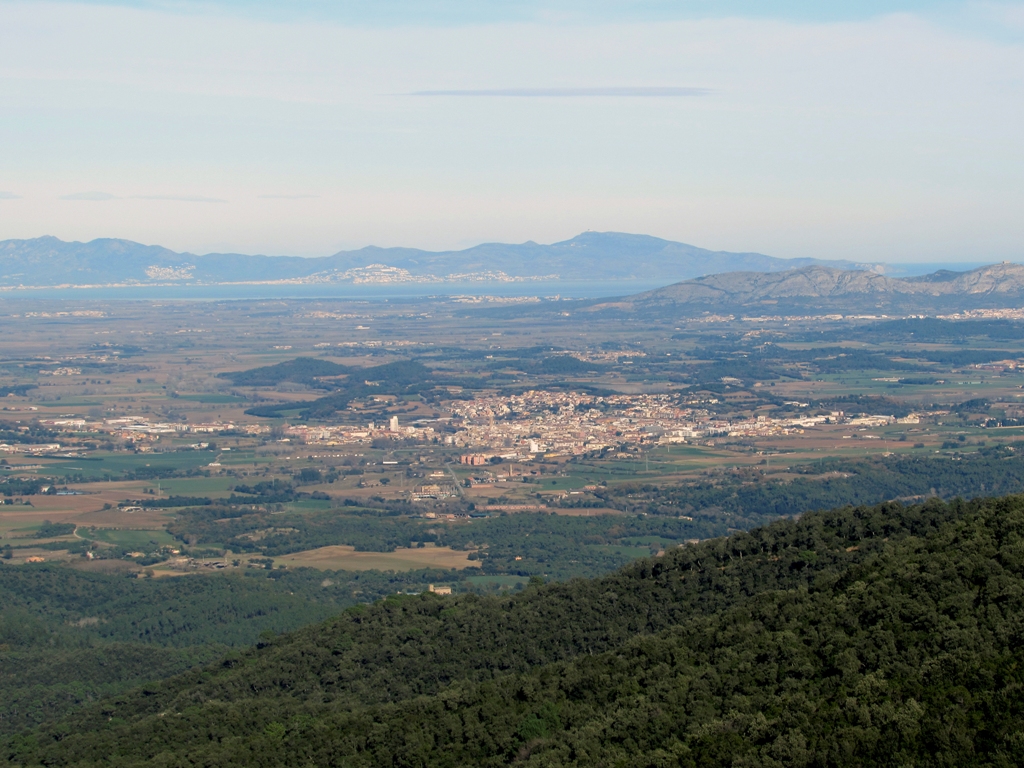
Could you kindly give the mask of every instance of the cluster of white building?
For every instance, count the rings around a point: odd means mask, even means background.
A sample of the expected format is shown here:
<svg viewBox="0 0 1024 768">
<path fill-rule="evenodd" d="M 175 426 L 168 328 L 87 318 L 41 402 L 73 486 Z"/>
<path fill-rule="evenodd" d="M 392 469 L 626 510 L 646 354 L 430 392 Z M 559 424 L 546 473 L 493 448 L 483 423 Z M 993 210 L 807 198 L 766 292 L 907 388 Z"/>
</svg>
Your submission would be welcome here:
<svg viewBox="0 0 1024 768">
<path fill-rule="evenodd" d="M 437 436 L 437 432 L 430 426 L 415 427 L 401 425 L 397 416 L 393 416 L 386 422 L 370 422 L 365 425 L 354 426 L 350 425 L 292 425 L 284 429 L 287 440 L 297 440 L 307 444 L 336 445 L 351 443 L 370 443 L 377 438 L 398 439 L 411 439 L 430 442 Z"/>
<path fill-rule="evenodd" d="M 883 427 L 893 423 L 917 424 L 921 418 L 916 413 L 899 419 L 890 415 L 858 415 L 849 417 L 844 412 L 776 418 L 764 415 L 738 420 L 722 418 L 708 409 L 716 400 L 686 402 L 671 394 L 649 394 L 598 396 L 575 392 L 530 391 L 514 396 L 487 395 L 450 403 L 451 429 L 442 437 L 442 432 L 429 425 L 401 425 L 397 415 L 387 421 L 355 425 L 285 425 L 277 440 L 315 445 L 368 444 L 381 438 L 436 442 L 467 449 L 464 464 L 485 464 L 493 457 L 523 460 L 539 455 L 576 455 L 625 446 L 695 442 L 720 437 L 770 437 L 802 433 L 807 428 L 830 424 L 845 424 L 858 427 Z M 231 431 L 255 436 L 269 434 L 273 428 L 266 424 L 236 424 L 232 422 L 177 423 L 151 421 L 141 416 L 124 416 L 97 421 L 70 416 L 40 421 L 42 425 L 62 432 L 103 432 L 133 442 L 158 439 L 164 435 L 209 435 Z M 59 444 L 0 445 L 0 452 L 42 453 L 61 449 Z M 804 407 L 808 404 L 792 402 L 793 406 Z"/>
<path fill-rule="evenodd" d="M 57 443 L 40 443 L 24 444 L 18 443 L 14 444 L 0 443 L 0 453 L 4 453 L 11 454 L 15 453 L 36 454 L 50 453 L 61 449 L 61 444 Z"/>
<path fill-rule="evenodd" d="M 775 418 L 763 415 L 738 421 L 720 418 L 699 404 L 681 404 L 675 396 L 664 394 L 623 395 L 602 397 L 570 392 L 547 392 L 531 391 L 518 396 L 506 397 L 492 396 L 457 402 L 451 406 L 452 413 L 461 418 L 461 430 L 454 437 L 454 444 L 475 451 L 464 456 L 464 464 L 483 464 L 492 456 L 525 458 L 532 455 L 576 455 L 623 445 L 686 443 L 726 436 L 768 437 L 802 433 L 806 428 L 829 424 L 879 427 L 894 423 L 916 424 L 920 421 L 916 413 L 899 419 L 889 415 L 862 415 L 850 418 L 842 411 L 833 411 L 828 414 Z"/>
<path fill-rule="evenodd" d="M 213 434 L 226 431 L 233 431 L 239 428 L 231 422 L 187 423 L 153 422 L 141 417 L 126 416 L 103 420 L 102 424 L 89 424 L 84 421 L 75 425 L 91 431 L 108 432 L 123 439 L 136 440 L 144 436 L 152 436 L 193 433 L 204 434 Z"/>
<path fill-rule="evenodd" d="M 681 406 L 674 396 L 662 394 L 595 396 L 573 392 L 530 391 L 521 395 L 508 397 L 492 396 L 457 402 L 451 406 L 452 413 L 462 419 L 462 429 L 454 437 L 454 444 L 471 448 L 489 448 L 501 456 L 545 454 L 580 454 L 618 445 L 663 442 L 682 442 L 698 438 L 728 434 L 730 423 L 715 418 L 707 409 Z"/>
</svg>

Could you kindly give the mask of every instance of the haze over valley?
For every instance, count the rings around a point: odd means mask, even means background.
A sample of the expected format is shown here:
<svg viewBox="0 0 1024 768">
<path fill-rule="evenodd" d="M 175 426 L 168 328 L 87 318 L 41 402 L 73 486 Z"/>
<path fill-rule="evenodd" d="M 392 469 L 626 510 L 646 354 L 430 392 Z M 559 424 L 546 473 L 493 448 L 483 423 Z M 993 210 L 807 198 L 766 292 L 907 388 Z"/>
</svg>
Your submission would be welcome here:
<svg viewBox="0 0 1024 768">
<path fill-rule="evenodd" d="M 1024 764 L 1024 80 L 1024 5 L 930 0 L 819 4 L 746 0 L 323 3 L 0 0 L 0 745 L 0 768 L 336 768 L 847 768 L 1000 768 Z"/>
<path fill-rule="evenodd" d="M 0 287 L 32 287 L 161 284 L 196 285 L 252 283 L 378 285 L 412 283 L 439 287 L 453 283 L 497 283 L 551 281 L 662 281 L 667 283 L 717 272 L 752 271 L 775 272 L 821 263 L 840 268 L 866 267 L 847 262 L 776 258 L 754 253 L 716 252 L 642 235 L 588 232 L 563 242 L 546 245 L 531 242 L 517 245 L 490 243 L 460 251 L 432 252 L 408 248 L 366 248 L 319 258 L 253 256 L 238 254 L 182 254 L 160 247 L 113 239 L 94 240 L 88 243 L 67 243 L 51 237 L 0 242 Z"/>
</svg>

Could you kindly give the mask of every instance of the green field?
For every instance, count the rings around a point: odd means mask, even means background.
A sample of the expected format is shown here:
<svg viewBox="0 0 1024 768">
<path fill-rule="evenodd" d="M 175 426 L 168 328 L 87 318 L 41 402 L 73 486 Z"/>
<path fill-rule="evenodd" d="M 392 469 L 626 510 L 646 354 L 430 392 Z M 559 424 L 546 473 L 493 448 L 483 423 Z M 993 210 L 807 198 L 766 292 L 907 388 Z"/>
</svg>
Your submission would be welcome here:
<svg viewBox="0 0 1024 768">
<path fill-rule="evenodd" d="M 155 481 L 154 486 L 158 483 L 162 493 L 166 495 L 221 497 L 226 497 L 230 495 L 234 486 L 239 482 L 236 478 L 221 476 L 213 477 L 171 478 Z"/>
<path fill-rule="evenodd" d="M 226 451 L 222 448 L 220 453 L 219 460 L 224 466 L 231 465 L 236 466 L 240 465 L 264 463 L 271 463 L 274 461 L 273 457 L 267 456 L 259 456 L 253 451 L 246 451 L 232 450 Z"/>
<path fill-rule="evenodd" d="M 465 580 L 475 586 L 483 587 L 492 585 L 500 587 L 512 588 L 519 584 L 524 584 L 528 581 L 527 577 L 512 575 L 483 575 L 479 576 L 470 576 Z"/>
<path fill-rule="evenodd" d="M 128 549 L 151 550 L 156 547 L 173 545 L 178 542 L 164 530 L 129 530 L 104 528 L 92 529 L 79 528 L 78 534 L 81 538 L 110 544 Z"/>
<path fill-rule="evenodd" d="M 83 475 L 89 478 L 102 479 L 112 476 L 116 477 L 127 471 L 139 471 L 147 468 L 164 472 L 204 468 L 216 458 L 216 453 L 208 451 L 177 451 L 165 453 L 115 454 L 97 451 L 85 458 L 62 459 L 46 466 L 43 471 L 47 474 L 62 477 L 73 475 Z"/>
<path fill-rule="evenodd" d="M 302 512 L 324 511 L 332 508 L 334 502 L 329 500 L 315 499 L 304 499 L 299 501 L 289 502 L 285 504 L 286 509 Z"/>
<path fill-rule="evenodd" d="M 205 404 L 228 404 L 241 402 L 245 402 L 245 398 L 239 396 L 216 394 L 194 394 L 192 395 L 179 395 L 173 399 L 200 403 Z"/>
<path fill-rule="evenodd" d="M 556 478 L 544 477 L 537 486 L 530 486 L 531 490 L 536 488 L 536 490 L 545 491 L 578 490 L 589 482 L 586 478 L 578 476 L 569 476 Z"/>
<path fill-rule="evenodd" d="M 105 404 L 100 401 L 78 399 L 71 397 L 54 401 L 41 401 L 36 404 L 40 407 L 53 408 L 59 408 L 85 406 L 101 406 Z"/>
<path fill-rule="evenodd" d="M 623 544 L 632 547 L 638 548 L 655 546 L 665 549 L 673 547 L 680 543 L 675 540 L 657 536 L 644 536 L 630 539 L 623 539 Z"/>
<path fill-rule="evenodd" d="M 613 545 L 588 545 L 589 549 L 597 550 L 616 555 L 619 555 L 633 559 L 637 559 L 651 556 L 650 547 L 638 546 Z"/>
</svg>

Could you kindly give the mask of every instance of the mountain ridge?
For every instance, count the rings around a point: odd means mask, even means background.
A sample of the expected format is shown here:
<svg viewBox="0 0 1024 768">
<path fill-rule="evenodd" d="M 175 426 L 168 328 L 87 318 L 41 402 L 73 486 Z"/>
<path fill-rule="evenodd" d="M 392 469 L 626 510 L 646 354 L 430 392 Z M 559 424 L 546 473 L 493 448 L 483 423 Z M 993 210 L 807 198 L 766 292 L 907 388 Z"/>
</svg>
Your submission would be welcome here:
<svg viewBox="0 0 1024 768">
<path fill-rule="evenodd" d="M 321 257 L 271 256 L 226 253 L 190 254 L 127 240 L 103 238 L 85 242 L 68 242 L 49 236 L 26 240 L 0 240 L 0 288 L 115 285 L 199 285 L 253 283 L 381 283 L 526 282 L 546 279 L 575 280 L 642 280 L 672 282 L 715 273 L 739 271 L 777 272 L 817 264 L 846 268 L 882 266 L 804 258 L 786 259 L 755 253 L 713 251 L 650 236 L 610 232 L 585 232 L 573 238 L 548 245 L 528 241 L 520 244 L 485 243 L 462 250 L 437 251 L 371 246 Z"/>
<path fill-rule="evenodd" d="M 586 311 L 610 310 L 636 312 L 679 309 L 702 310 L 709 308 L 739 310 L 776 305 L 789 308 L 810 307 L 842 309 L 891 308 L 934 310 L 944 308 L 970 309 L 996 306 L 1005 307 L 1007 301 L 1024 298 L 1024 265 L 1005 262 L 962 272 L 943 270 L 926 275 L 900 278 L 891 277 L 864 270 L 841 270 L 819 265 L 812 265 L 783 272 L 767 273 L 746 271 L 704 276 L 649 291 L 613 299 L 590 302 Z"/>
</svg>

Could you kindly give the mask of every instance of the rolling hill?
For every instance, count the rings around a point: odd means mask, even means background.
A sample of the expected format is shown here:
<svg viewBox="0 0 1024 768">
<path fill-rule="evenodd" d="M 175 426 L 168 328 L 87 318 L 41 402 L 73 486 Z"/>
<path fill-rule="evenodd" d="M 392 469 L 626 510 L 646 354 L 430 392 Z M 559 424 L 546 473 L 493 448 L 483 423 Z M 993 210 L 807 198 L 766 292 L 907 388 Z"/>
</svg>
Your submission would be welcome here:
<svg viewBox="0 0 1024 768">
<path fill-rule="evenodd" d="M 914 311 L 959 310 L 988 307 L 1009 307 L 1024 298 L 1024 264 L 1000 263 L 964 272 L 940 271 L 921 276 L 896 278 L 864 270 L 844 270 L 816 265 L 775 273 L 765 273 L 749 271 L 705 276 L 619 299 L 588 303 L 586 311 L 663 312 L 751 311 L 768 312 L 812 309 L 823 310 L 872 312 L 878 310 Z"/>
</svg>

